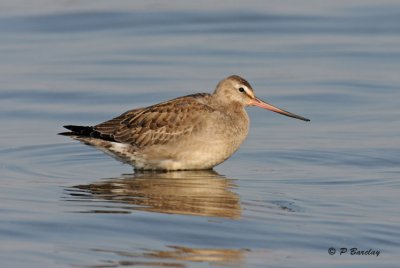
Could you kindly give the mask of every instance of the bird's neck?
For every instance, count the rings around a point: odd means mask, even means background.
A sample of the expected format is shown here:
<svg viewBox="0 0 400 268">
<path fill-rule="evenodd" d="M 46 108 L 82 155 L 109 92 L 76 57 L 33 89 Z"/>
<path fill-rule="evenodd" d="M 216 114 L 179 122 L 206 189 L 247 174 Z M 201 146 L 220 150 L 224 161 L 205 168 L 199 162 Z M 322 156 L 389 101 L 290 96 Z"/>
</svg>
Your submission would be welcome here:
<svg viewBox="0 0 400 268">
<path fill-rule="evenodd" d="M 223 97 L 222 99 L 215 95 L 212 95 L 212 98 L 210 102 L 210 106 L 211 106 L 215 109 L 227 115 L 234 121 L 244 121 L 248 122 L 249 120 L 248 115 L 242 103 L 233 101 L 226 101 Z"/>
<path fill-rule="evenodd" d="M 248 124 L 249 120 L 248 114 L 242 104 L 238 102 L 229 102 L 231 103 L 225 105 L 221 105 L 219 108 L 220 111 L 227 115 L 232 121 L 245 123 Z"/>
</svg>

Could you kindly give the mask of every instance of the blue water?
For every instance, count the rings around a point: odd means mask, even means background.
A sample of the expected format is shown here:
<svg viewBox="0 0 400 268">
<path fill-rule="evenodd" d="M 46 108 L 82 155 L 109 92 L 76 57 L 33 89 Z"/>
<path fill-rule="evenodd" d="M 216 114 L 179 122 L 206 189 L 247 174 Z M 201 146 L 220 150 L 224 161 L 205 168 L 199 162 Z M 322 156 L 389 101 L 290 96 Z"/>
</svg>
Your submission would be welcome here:
<svg viewBox="0 0 400 268">
<path fill-rule="evenodd" d="M 2 128 L 0 136 L 0 267 L 346 267 L 398 267 L 400 248 L 400 179 L 400 4 L 396 1 L 248 1 L 241 3 L 205 1 L 201 3 L 147 1 L 142 3 L 121 1 L 59 2 L 37 1 L 36 5 L 4 0 L 0 13 L 0 121 Z M 273 104 L 312 119 L 309 124 L 255 108 L 248 109 L 252 121 L 249 137 L 236 154 L 210 172 L 134 173 L 133 169 L 88 146 L 57 134 L 65 124 L 97 124 L 130 109 L 197 92 L 211 92 L 219 80 L 231 74 L 238 74 L 249 80 L 258 96 Z M 340 254 L 340 248 L 380 251 L 379 256 Z M 333 256 L 327 252 L 332 246 L 337 251 Z"/>
</svg>

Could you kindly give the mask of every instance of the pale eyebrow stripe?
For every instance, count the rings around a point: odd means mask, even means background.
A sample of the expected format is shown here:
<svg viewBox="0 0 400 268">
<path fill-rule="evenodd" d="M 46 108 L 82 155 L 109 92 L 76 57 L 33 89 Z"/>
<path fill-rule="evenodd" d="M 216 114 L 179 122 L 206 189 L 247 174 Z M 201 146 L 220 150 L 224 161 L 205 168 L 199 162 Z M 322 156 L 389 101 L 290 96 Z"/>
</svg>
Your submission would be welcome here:
<svg viewBox="0 0 400 268">
<path fill-rule="evenodd" d="M 251 97 L 251 98 L 255 98 L 254 94 L 247 85 L 243 84 L 240 86 L 243 87 L 247 95 Z"/>
</svg>

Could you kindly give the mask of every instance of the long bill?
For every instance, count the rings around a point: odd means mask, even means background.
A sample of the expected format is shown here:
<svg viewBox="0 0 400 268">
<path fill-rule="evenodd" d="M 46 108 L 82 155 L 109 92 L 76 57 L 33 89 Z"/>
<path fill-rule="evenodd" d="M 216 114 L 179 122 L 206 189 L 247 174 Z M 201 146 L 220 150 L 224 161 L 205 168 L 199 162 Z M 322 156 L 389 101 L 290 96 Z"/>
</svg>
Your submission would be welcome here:
<svg viewBox="0 0 400 268">
<path fill-rule="evenodd" d="M 260 98 L 255 97 L 250 104 L 254 106 L 257 106 L 261 108 L 275 112 L 286 116 L 298 119 L 305 121 L 309 121 L 311 120 L 298 115 L 292 113 L 279 108 L 272 105 L 259 99 Z"/>
</svg>

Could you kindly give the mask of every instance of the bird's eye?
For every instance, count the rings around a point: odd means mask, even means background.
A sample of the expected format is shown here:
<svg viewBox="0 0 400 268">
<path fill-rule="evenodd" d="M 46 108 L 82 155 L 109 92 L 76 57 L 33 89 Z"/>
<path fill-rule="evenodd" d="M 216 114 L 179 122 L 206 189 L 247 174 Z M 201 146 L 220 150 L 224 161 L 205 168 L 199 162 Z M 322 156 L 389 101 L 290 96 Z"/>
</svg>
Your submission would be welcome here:
<svg viewBox="0 0 400 268">
<path fill-rule="evenodd" d="M 245 92 L 245 89 L 242 87 L 241 86 L 238 90 L 243 93 Z"/>
</svg>

